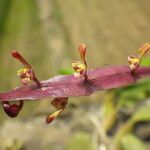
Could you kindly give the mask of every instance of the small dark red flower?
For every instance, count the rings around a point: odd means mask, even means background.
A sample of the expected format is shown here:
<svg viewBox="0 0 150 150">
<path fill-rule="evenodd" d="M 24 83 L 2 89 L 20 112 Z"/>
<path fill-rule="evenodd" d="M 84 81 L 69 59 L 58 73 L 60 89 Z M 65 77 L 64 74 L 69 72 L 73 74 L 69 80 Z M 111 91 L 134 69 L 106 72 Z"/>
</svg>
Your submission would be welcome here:
<svg viewBox="0 0 150 150">
<path fill-rule="evenodd" d="M 3 101 L 2 104 L 3 102 L 3 108 L 6 113 L 8 116 L 13 118 L 17 116 L 21 110 L 23 106 L 23 102 L 24 101 L 20 100 L 18 105 L 16 104 L 11 104 L 7 101 Z"/>
<path fill-rule="evenodd" d="M 67 104 L 68 98 L 69 97 L 59 97 L 55 98 L 54 100 L 52 100 L 51 104 L 58 110 L 53 113 L 47 116 L 46 121 L 47 124 L 51 123 L 56 117 L 57 119 L 57 117 L 65 108 Z"/>
</svg>

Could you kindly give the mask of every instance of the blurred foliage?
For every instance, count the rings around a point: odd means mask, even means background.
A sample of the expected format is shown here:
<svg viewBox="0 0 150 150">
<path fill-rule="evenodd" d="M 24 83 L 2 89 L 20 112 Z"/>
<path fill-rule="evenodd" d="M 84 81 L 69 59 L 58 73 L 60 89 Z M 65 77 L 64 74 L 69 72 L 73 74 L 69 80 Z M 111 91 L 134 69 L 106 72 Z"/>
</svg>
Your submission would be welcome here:
<svg viewBox="0 0 150 150">
<path fill-rule="evenodd" d="M 121 145 L 120 146 L 122 138 L 124 138 L 125 135 L 131 132 L 137 122 L 144 121 L 150 122 L 150 105 L 147 106 L 146 104 L 145 106 L 143 106 L 135 111 L 135 113 L 133 113 L 133 114 L 125 123 L 121 125 L 117 131 L 116 135 L 115 136 L 115 141 L 114 139 L 116 149 L 120 149 Z"/>
<path fill-rule="evenodd" d="M 121 141 L 122 141 L 123 149 L 124 150 L 147 150 L 147 149 L 144 143 L 139 139 L 135 136 L 131 134 L 128 134 L 124 136 Z"/>
<path fill-rule="evenodd" d="M 150 57 L 146 56 L 148 57 L 146 57 L 142 60 L 141 65 L 146 66 L 150 66 Z"/>
<path fill-rule="evenodd" d="M 69 75 L 74 73 L 73 69 L 69 69 L 67 68 L 65 69 L 60 69 L 58 70 L 58 74 L 63 75 Z"/>
<path fill-rule="evenodd" d="M 23 143 L 22 142 L 18 140 L 14 140 L 13 138 L 13 140 L 8 138 L 8 139 L 2 142 L 3 144 L 4 142 L 5 148 L 7 150 L 19 150 L 23 149 Z"/>
<path fill-rule="evenodd" d="M 142 107 L 137 110 L 133 116 L 133 118 L 132 118 L 135 123 L 139 121 L 150 121 L 150 105 L 146 105 Z"/>
<path fill-rule="evenodd" d="M 150 94 L 150 80 L 148 79 L 141 81 L 135 85 L 131 85 L 120 89 L 115 91 L 117 96 L 118 96 L 118 107 L 124 108 L 125 107 L 129 108 L 133 107 L 138 104 L 138 102 L 142 101 L 147 98 Z"/>
<path fill-rule="evenodd" d="M 144 100 L 148 97 L 150 96 L 150 79 L 143 79 L 145 80 L 141 81 L 138 83 L 134 85 L 132 85 L 119 89 L 115 91 L 117 96 L 119 97 L 118 103 L 118 107 L 125 108 L 123 107 L 132 108 L 136 106 L 134 105 L 137 105 L 140 101 Z M 141 65 L 144 66 L 150 66 L 150 57 L 147 57 L 143 59 Z"/>
<path fill-rule="evenodd" d="M 82 132 L 79 132 L 75 133 L 75 134 L 69 141 L 68 147 L 67 150 L 84 150 L 82 149 L 89 150 L 93 150 L 93 147 L 91 142 L 91 138 L 89 134 Z"/>
</svg>

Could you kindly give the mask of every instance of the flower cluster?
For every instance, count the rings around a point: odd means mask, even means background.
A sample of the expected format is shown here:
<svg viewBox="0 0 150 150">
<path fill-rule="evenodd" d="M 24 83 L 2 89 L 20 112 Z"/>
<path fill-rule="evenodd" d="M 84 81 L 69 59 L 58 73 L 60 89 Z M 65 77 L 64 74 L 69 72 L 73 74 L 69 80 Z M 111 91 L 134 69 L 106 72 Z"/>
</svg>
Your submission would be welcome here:
<svg viewBox="0 0 150 150">
<path fill-rule="evenodd" d="M 21 79 L 21 83 L 26 86 L 27 85 L 32 81 L 34 81 L 36 83 L 38 88 L 39 88 L 41 87 L 41 83 L 40 82 L 36 77 L 34 72 L 30 64 L 22 57 L 20 53 L 15 50 L 11 52 L 12 56 L 20 61 L 24 66 L 24 67 L 18 70 L 17 74 Z M 3 101 L 3 108 L 7 115 L 11 117 L 16 117 L 19 113 L 21 110 L 23 106 L 23 100 L 20 100 L 18 105 L 16 104 L 10 104 L 10 102 L 8 101 Z"/>
<path fill-rule="evenodd" d="M 17 74 L 21 79 L 21 81 L 23 85 L 27 85 L 32 81 L 33 81 L 38 85 L 36 86 L 40 88 L 41 87 L 41 83 L 40 82 L 36 77 L 34 72 L 30 64 L 22 57 L 20 53 L 14 50 L 14 51 L 11 52 L 12 56 L 20 61 L 24 66 L 23 68 L 19 69 Z"/>
</svg>

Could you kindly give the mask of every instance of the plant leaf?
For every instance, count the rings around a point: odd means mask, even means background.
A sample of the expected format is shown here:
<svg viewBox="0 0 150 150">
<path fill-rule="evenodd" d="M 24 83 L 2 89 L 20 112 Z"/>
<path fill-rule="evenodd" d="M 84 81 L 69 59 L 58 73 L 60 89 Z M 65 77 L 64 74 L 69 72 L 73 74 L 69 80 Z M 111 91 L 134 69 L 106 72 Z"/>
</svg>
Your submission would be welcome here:
<svg viewBox="0 0 150 150">
<path fill-rule="evenodd" d="M 145 106 L 141 108 L 134 114 L 133 119 L 135 122 L 142 121 L 150 121 L 150 105 L 146 105 L 148 106 Z"/>
<path fill-rule="evenodd" d="M 121 141 L 123 148 L 123 150 L 147 150 L 147 149 L 144 143 L 139 139 L 135 136 L 131 134 L 128 134 L 124 136 Z"/>
</svg>

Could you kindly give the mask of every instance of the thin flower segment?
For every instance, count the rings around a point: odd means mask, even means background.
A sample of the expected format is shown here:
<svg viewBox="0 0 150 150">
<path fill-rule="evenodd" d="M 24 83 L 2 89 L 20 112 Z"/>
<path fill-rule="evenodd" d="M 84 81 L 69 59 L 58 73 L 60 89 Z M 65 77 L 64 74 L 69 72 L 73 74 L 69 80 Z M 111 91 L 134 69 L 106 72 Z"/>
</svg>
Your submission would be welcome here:
<svg viewBox="0 0 150 150">
<path fill-rule="evenodd" d="M 3 101 L 2 106 L 3 104 L 3 108 L 5 112 L 8 116 L 13 118 L 17 116 L 21 110 L 23 106 L 23 102 L 24 101 L 20 100 L 18 105 L 16 104 L 10 104 L 9 101 Z"/>
<path fill-rule="evenodd" d="M 80 56 L 81 59 L 84 63 L 87 68 L 86 60 L 85 58 L 86 56 L 86 46 L 83 42 L 79 47 L 78 49 Z"/>
<path fill-rule="evenodd" d="M 141 48 L 139 50 L 140 57 L 143 57 L 146 53 L 150 51 L 150 43 L 146 43 L 144 44 L 143 44 Z"/>
<path fill-rule="evenodd" d="M 141 48 L 140 48 L 138 52 L 139 52 L 138 55 L 132 56 L 132 55 L 128 57 L 128 60 L 129 66 L 132 72 L 136 72 L 134 71 L 137 70 L 138 66 L 139 67 L 143 57 L 144 57 L 144 55 L 148 53 L 150 50 L 150 43 L 147 43 L 143 44 Z"/>
<path fill-rule="evenodd" d="M 73 69 L 75 70 L 74 77 L 77 78 L 84 77 L 85 80 L 87 80 L 87 74 L 86 73 L 87 69 L 87 65 L 85 57 L 86 55 L 86 45 L 82 43 L 79 47 L 78 50 L 78 51 L 80 55 L 81 61 L 74 61 L 72 64 Z"/>
<path fill-rule="evenodd" d="M 41 83 L 40 82 L 36 77 L 34 72 L 30 64 L 22 57 L 20 53 L 14 50 L 14 51 L 11 52 L 12 56 L 20 61 L 24 66 L 23 68 L 19 69 L 17 74 L 21 79 L 21 81 L 23 85 L 27 85 L 32 81 L 34 81 L 37 85 L 38 89 L 39 88 L 41 87 Z"/>
<path fill-rule="evenodd" d="M 58 110 L 53 113 L 47 116 L 46 121 L 47 124 L 51 123 L 54 119 L 58 117 L 58 116 L 65 108 L 67 104 L 68 98 L 69 97 L 57 97 L 59 98 L 54 98 L 56 99 L 52 100 L 51 104 Z"/>
</svg>

